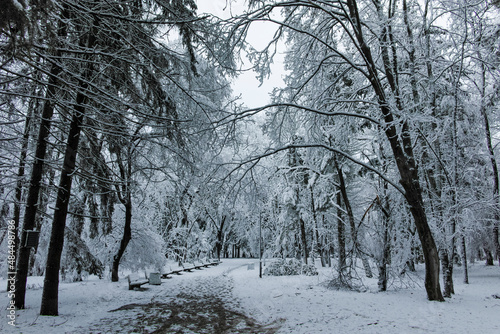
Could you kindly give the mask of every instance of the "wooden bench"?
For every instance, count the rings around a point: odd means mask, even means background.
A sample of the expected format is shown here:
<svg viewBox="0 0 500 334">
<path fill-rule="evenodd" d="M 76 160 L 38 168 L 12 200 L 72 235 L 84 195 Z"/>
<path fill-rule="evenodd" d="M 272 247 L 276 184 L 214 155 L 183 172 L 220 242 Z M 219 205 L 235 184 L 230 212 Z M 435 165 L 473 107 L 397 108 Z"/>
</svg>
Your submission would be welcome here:
<svg viewBox="0 0 500 334">
<path fill-rule="evenodd" d="M 213 260 L 209 261 L 208 265 L 212 265 L 215 266 L 219 265 L 222 261 L 216 260 Z"/>
<path fill-rule="evenodd" d="M 204 268 L 208 268 L 209 266 L 213 266 L 217 265 L 222 262 L 221 261 L 215 260 L 214 261 L 210 261 L 206 263 L 202 262 L 204 261 L 199 261 L 199 265 L 194 262 L 190 263 L 186 262 L 180 265 L 182 267 L 175 270 L 172 270 L 172 269 L 168 272 L 161 274 L 161 279 L 166 279 L 170 278 L 169 275 L 174 275 L 172 274 L 181 275 L 183 271 L 187 272 L 191 272 L 196 269 L 198 270 L 202 270 Z"/>
<path fill-rule="evenodd" d="M 197 264 L 194 262 L 193 261 L 194 268 L 200 270 L 204 269 L 202 268 L 207 268 L 207 267 L 204 263 L 200 262 L 201 263 Z"/>
<path fill-rule="evenodd" d="M 209 263 L 205 263 L 201 262 L 202 263 L 198 266 L 203 268 L 207 268 L 211 265 Z"/>
<path fill-rule="evenodd" d="M 219 264 L 220 262 L 216 260 L 212 260 L 208 259 L 206 261 L 208 262 L 203 262 L 201 259 L 200 262 L 201 263 L 200 267 L 204 267 L 207 268 L 211 266 L 215 266 Z"/>
<path fill-rule="evenodd" d="M 149 283 L 149 281 L 146 276 L 145 280 L 140 278 L 136 275 L 131 274 L 127 276 L 128 280 L 128 282 L 129 290 L 133 290 L 134 288 L 138 288 L 145 284 Z"/>
<path fill-rule="evenodd" d="M 184 270 L 184 268 L 180 268 L 173 270 L 170 267 L 170 271 L 162 274 L 161 277 L 162 279 L 166 279 L 170 278 L 169 275 L 175 275 L 173 274 L 179 275 L 183 275 L 181 274 Z"/>
<path fill-rule="evenodd" d="M 197 269 L 195 265 L 191 263 L 185 263 L 189 266 L 185 266 L 184 263 L 182 265 L 183 271 L 192 272 L 192 270 Z"/>
</svg>

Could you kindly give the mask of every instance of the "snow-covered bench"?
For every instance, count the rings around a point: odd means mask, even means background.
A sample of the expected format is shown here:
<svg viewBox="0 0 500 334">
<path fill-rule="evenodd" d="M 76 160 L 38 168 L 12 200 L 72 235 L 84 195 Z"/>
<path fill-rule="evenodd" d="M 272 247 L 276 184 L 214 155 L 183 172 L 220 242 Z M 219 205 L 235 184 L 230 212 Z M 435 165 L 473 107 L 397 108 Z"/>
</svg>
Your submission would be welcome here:
<svg viewBox="0 0 500 334">
<path fill-rule="evenodd" d="M 192 263 L 186 262 L 180 265 L 182 267 L 174 270 L 172 269 L 168 272 L 162 274 L 161 277 L 162 279 L 166 279 L 170 278 L 169 275 L 178 274 L 176 275 L 181 275 L 181 272 L 185 271 L 187 272 L 191 272 L 196 269 L 200 270 L 204 268 L 208 268 L 209 266 L 213 266 L 217 265 L 222 262 L 221 261 L 215 260 L 210 260 L 206 263 L 200 260 L 199 259 L 199 264 L 193 261 Z"/>
<path fill-rule="evenodd" d="M 174 275 L 172 274 L 181 275 L 181 272 L 185 270 L 181 268 L 180 269 L 174 270 L 170 270 L 169 272 L 165 273 L 164 272 L 161 276 L 162 279 L 166 279 L 170 278 L 169 275 Z"/>
<path fill-rule="evenodd" d="M 182 263 L 181 265 L 184 271 L 190 272 L 195 269 L 201 269 L 198 267 L 193 263 Z"/>
<path fill-rule="evenodd" d="M 138 288 L 142 285 L 149 283 L 149 279 L 147 279 L 147 275 L 145 279 L 140 278 L 138 274 L 131 274 L 127 276 L 128 280 L 129 290 L 132 290 L 137 287 Z"/>
<path fill-rule="evenodd" d="M 207 263 L 203 264 L 207 267 L 210 266 L 215 266 L 219 265 L 222 261 L 216 260 L 218 259 L 211 260 L 209 259 Z"/>
</svg>

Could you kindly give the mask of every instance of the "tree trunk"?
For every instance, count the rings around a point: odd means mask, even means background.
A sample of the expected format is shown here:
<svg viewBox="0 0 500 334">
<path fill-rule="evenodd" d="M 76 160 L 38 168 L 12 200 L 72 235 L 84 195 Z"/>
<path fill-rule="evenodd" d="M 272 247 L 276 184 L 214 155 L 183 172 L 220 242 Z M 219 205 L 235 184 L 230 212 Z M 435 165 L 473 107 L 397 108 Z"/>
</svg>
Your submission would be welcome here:
<svg viewBox="0 0 500 334">
<path fill-rule="evenodd" d="M 9 261 L 9 268 L 8 273 L 15 272 L 16 268 L 17 258 L 17 249 L 20 244 L 19 233 L 19 229 L 21 205 L 23 189 L 23 182 L 25 171 L 26 160 L 28 148 L 29 136 L 30 132 L 29 130 L 31 122 L 32 115 L 28 115 L 26 118 L 24 131 L 23 135 L 22 146 L 20 154 L 16 185 L 15 192 L 15 196 L 13 212 L 14 230 L 13 229 L 14 237 L 13 262 Z M 7 291 L 11 290 L 10 289 L 10 284 L 9 280 L 7 282 Z M 11 276 L 9 273 L 9 279 L 11 278 L 15 279 L 15 275 Z M 30 113 L 34 113 L 33 112 L 34 107 L 30 109 Z M 15 303 L 15 296 L 12 296 Z"/>
<path fill-rule="evenodd" d="M 303 219 L 301 218 L 299 218 L 300 230 L 302 254 L 303 261 L 307 266 L 308 262 L 308 258 L 309 254 L 308 251 L 307 238 L 306 234 L 305 223 Z"/>
<path fill-rule="evenodd" d="M 491 251 L 489 249 L 485 248 L 484 247 L 484 251 L 486 256 L 486 265 L 489 266 L 493 266 L 494 264 L 493 256 Z"/>
<path fill-rule="evenodd" d="M 61 71 L 61 67 L 55 62 L 51 68 L 46 91 L 46 97 L 42 111 L 41 120 L 37 141 L 35 156 L 31 172 L 27 197 L 27 200 L 20 240 L 17 259 L 15 305 L 19 309 L 24 309 L 25 305 L 25 299 L 30 253 L 31 249 L 22 246 L 26 243 L 26 235 L 25 231 L 34 229 L 37 210 L 37 206 L 41 185 L 43 170 L 47 149 L 47 144 L 51 126 L 51 120 L 54 112 L 56 95 L 59 88 L 59 83 L 57 78 Z M 66 30 L 65 24 L 60 23 L 59 37 L 66 34 Z M 56 56 L 60 57 L 62 53 L 56 50 Z"/>
<path fill-rule="evenodd" d="M 338 274 L 340 282 L 344 282 L 346 278 L 345 276 L 346 272 L 346 260 L 345 237 L 345 230 L 344 223 L 342 219 L 341 195 L 338 191 L 336 195 L 337 213 L 337 227 L 338 249 Z"/>
<path fill-rule="evenodd" d="M 403 119 L 395 120 L 391 108 L 392 104 L 386 96 L 383 85 L 378 75 L 377 66 L 372 56 L 370 48 L 364 39 L 361 21 L 355 0 L 347 0 L 347 5 L 349 9 L 349 14 L 357 41 L 365 62 L 367 70 L 367 77 L 377 97 L 379 108 L 383 116 L 386 137 L 390 144 L 401 178 L 400 182 L 405 192 L 405 197 L 415 222 L 423 251 L 426 271 L 425 278 L 425 286 L 427 294 L 429 300 L 443 301 L 439 280 L 439 254 L 431 231 L 428 222 L 423 203 L 422 192 L 416 163 L 414 159 L 413 146 L 408 123 Z M 395 86 L 393 82 L 390 82 L 391 88 Z M 404 113 L 404 109 L 398 111 Z M 391 81 L 388 75 L 387 80 Z"/>
<path fill-rule="evenodd" d="M 462 259 L 464 271 L 464 277 L 463 281 L 465 284 L 469 284 L 468 271 L 468 262 L 467 258 L 466 245 L 465 238 L 463 235 L 461 239 L 462 255 Z"/>
<path fill-rule="evenodd" d="M 321 241 L 322 237 L 319 236 L 319 233 L 317 228 L 317 226 L 315 231 L 317 244 L 316 246 L 317 248 L 317 252 L 320 257 L 321 265 L 322 267 L 326 267 L 327 263 L 326 254 L 326 250 L 325 252 L 324 246 Z"/>
<path fill-rule="evenodd" d="M 412 214 L 414 218 L 418 233 L 422 246 L 426 271 L 425 276 L 425 286 L 429 300 L 438 301 L 444 301 L 441 291 L 439 281 L 439 256 L 435 242 L 428 224 L 423 205 L 422 195 L 415 166 L 413 171 L 414 177 L 403 177 L 401 182 L 406 191 L 406 197 Z M 400 173 L 402 174 L 407 173 L 400 168 Z"/>
<path fill-rule="evenodd" d="M 85 106 L 87 99 L 85 92 L 87 86 L 87 82 L 80 82 L 80 90 L 77 96 L 75 109 L 70 127 L 60 180 L 57 194 L 56 205 L 53 218 L 51 235 L 48 252 L 41 306 L 40 315 L 58 315 L 58 291 L 60 262 L 64 241 L 64 233 L 69 201 L 71 194 L 72 181 L 75 168 L 81 129 L 85 111 Z"/>
<path fill-rule="evenodd" d="M 495 224 L 493 228 L 493 237 L 495 248 L 495 256 L 499 262 L 499 266 L 500 264 L 500 249 L 499 232 L 500 216 L 497 215 L 497 218 L 495 222 L 493 223 Z"/>
<path fill-rule="evenodd" d="M 350 226 L 351 232 L 351 236 L 355 255 L 360 257 L 365 270 L 365 275 L 369 278 L 374 277 L 367 257 L 365 253 L 361 249 L 361 247 L 358 242 L 356 225 L 355 223 L 354 216 L 347 193 L 345 181 L 343 176 L 343 172 L 341 167 L 335 162 L 337 171 L 340 185 L 340 190 L 346 210 Z"/>
<path fill-rule="evenodd" d="M 450 298 L 453 293 L 454 293 L 453 280 L 452 273 L 453 275 L 453 266 L 452 261 L 453 263 L 453 258 L 449 253 L 447 249 L 444 249 L 440 252 L 442 252 L 441 260 L 443 272 L 443 282 L 444 286 L 443 295 L 445 297 Z"/>
<path fill-rule="evenodd" d="M 216 249 L 217 257 L 218 261 L 220 261 L 221 256 L 221 252 L 223 245 L 223 229 L 225 222 L 226 218 L 225 214 L 222 218 L 220 226 L 217 231 Z"/>
<path fill-rule="evenodd" d="M 481 90 L 481 115 L 482 113 L 485 132 L 486 142 L 491 164 L 493 179 L 493 197 L 496 204 L 496 207 L 494 211 L 493 234 L 493 242 L 495 249 L 495 256 L 498 260 L 500 266 L 500 248 L 499 235 L 500 213 L 499 214 L 500 206 L 500 178 L 494 150 L 490 128 L 489 119 L 487 114 L 485 97 L 486 73 L 485 65 L 482 63 L 482 77 L 481 81 L 482 85 Z M 481 57 L 480 52 L 477 56 Z"/>
<path fill-rule="evenodd" d="M 389 225 L 386 218 L 383 218 L 384 222 L 383 243 L 383 247 L 382 258 L 379 263 L 379 270 L 378 283 L 379 291 L 387 291 L 387 285 L 388 279 L 387 266 L 389 262 L 390 251 L 389 230 Z"/>
<path fill-rule="evenodd" d="M 314 227 L 313 236 L 314 241 L 317 255 L 319 255 L 321 262 L 322 267 L 326 267 L 326 262 L 324 258 L 324 252 L 323 247 L 321 243 L 321 240 L 318 229 L 318 219 L 316 210 L 315 206 L 314 195 L 313 187 L 310 187 L 311 203 L 311 208 L 313 216 Z M 313 256 L 312 260 L 313 264 L 315 263 L 314 256 Z"/>
<path fill-rule="evenodd" d="M 125 208 L 125 220 L 124 231 L 117 254 L 114 255 L 112 266 L 112 276 L 111 278 L 112 282 L 119 282 L 119 277 L 118 273 L 119 271 L 119 265 L 122 257 L 126 249 L 131 238 L 131 231 L 132 211 L 132 207 L 131 196 L 129 192 L 127 200 L 128 201 L 124 204 Z"/>
<path fill-rule="evenodd" d="M 88 82 L 93 75 L 94 69 L 94 62 L 88 62 L 78 86 L 78 92 L 76 98 L 76 102 L 69 131 L 57 195 L 47 258 L 42 296 L 40 315 L 49 315 L 54 316 L 58 315 L 58 295 L 59 273 L 61 258 L 64 242 L 64 235 L 69 202 L 73 178 L 75 170 L 81 131 L 88 99 Z M 80 45 L 85 47 L 89 50 L 93 50 L 96 42 L 96 36 L 97 20 L 95 19 L 88 33 L 87 45 Z M 88 60 L 90 55 L 86 54 L 84 59 Z"/>
<path fill-rule="evenodd" d="M 379 291 L 387 291 L 387 287 L 388 277 L 387 267 L 390 263 L 391 247 L 389 231 L 390 227 L 390 211 L 388 199 L 384 199 L 384 204 L 379 199 L 379 205 L 382 212 L 383 228 L 383 245 L 382 258 L 379 263 L 379 277 L 378 281 Z M 387 182 L 384 182 L 384 198 L 386 197 L 386 193 L 388 186 Z"/>
</svg>

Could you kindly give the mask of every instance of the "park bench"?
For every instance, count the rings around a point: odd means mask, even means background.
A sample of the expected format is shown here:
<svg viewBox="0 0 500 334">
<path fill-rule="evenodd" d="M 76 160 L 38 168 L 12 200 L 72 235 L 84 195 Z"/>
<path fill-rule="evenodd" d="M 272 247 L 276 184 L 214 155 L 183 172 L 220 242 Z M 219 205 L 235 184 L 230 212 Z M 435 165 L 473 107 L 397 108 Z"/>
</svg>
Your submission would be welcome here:
<svg viewBox="0 0 500 334">
<path fill-rule="evenodd" d="M 214 260 L 208 260 L 210 261 L 206 264 L 209 266 L 215 266 L 219 265 L 222 261 L 220 261 L 216 259 Z"/>
<path fill-rule="evenodd" d="M 181 264 L 181 268 L 175 269 L 162 274 L 160 278 L 165 279 L 171 278 L 169 276 L 174 274 L 179 275 L 181 275 L 181 272 L 185 271 L 187 272 L 191 272 L 196 269 L 201 270 L 204 268 L 208 268 L 209 266 L 213 266 L 217 265 L 222 262 L 216 260 L 209 260 L 208 262 L 204 263 L 203 261 L 199 260 L 198 261 L 198 265 L 197 263 L 193 261 L 192 263 L 186 262 Z"/>
<path fill-rule="evenodd" d="M 133 290 L 134 288 L 138 288 L 145 284 L 149 283 L 149 279 L 147 279 L 147 275 L 145 279 L 140 278 L 137 274 L 131 274 L 127 276 L 128 280 L 128 282 L 129 290 Z"/>
<path fill-rule="evenodd" d="M 170 270 L 170 271 L 163 274 L 161 276 L 162 279 L 166 279 L 170 278 L 169 275 L 174 275 L 172 274 L 181 275 L 181 272 L 185 270 L 181 268 L 181 269 L 174 270 Z"/>
<path fill-rule="evenodd" d="M 200 264 L 197 266 L 201 268 L 206 268 L 210 267 L 211 263 L 204 263 L 204 262 L 200 260 Z"/>
<path fill-rule="evenodd" d="M 183 269 L 183 271 L 192 272 L 192 270 L 197 269 L 198 269 L 196 265 L 194 263 L 182 263 L 181 265 Z M 184 265 L 186 264 L 186 266 Z"/>
<path fill-rule="evenodd" d="M 199 261 L 198 265 L 196 262 L 193 262 L 193 265 L 195 269 L 202 270 L 203 268 L 207 268 L 206 264 L 202 263 L 204 262 Z"/>
</svg>

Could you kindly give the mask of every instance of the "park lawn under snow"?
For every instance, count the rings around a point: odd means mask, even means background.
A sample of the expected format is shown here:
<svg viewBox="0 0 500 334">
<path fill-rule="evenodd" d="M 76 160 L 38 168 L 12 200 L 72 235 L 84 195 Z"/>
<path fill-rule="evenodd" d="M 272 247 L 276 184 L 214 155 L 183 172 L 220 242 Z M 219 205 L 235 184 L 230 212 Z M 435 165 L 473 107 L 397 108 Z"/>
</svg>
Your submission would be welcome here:
<svg viewBox="0 0 500 334">
<path fill-rule="evenodd" d="M 232 294 L 226 294 L 221 298 L 261 324 L 282 325 L 278 333 L 479 333 L 500 333 L 500 300 L 493 295 L 500 295 L 500 268 L 496 265 L 490 268 L 479 262 L 470 267 L 470 285 L 462 284 L 462 268 L 455 269 L 455 296 L 443 303 L 427 301 L 423 285 L 421 268 L 418 274 L 402 281 L 393 281 L 389 291 L 384 293 L 377 292 L 375 279 L 367 280 L 365 292 L 343 291 L 327 289 L 324 284 L 333 276 L 332 268 L 319 268 L 319 276 L 258 277 L 258 261 L 246 259 L 223 259 L 223 263 L 218 266 L 183 274 L 163 281 L 161 286 L 148 286 L 142 291 L 129 291 L 125 272 L 118 283 L 112 283 L 107 279 L 100 280 L 92 276 L 83 282 L 60 284 L 59 301 L 59 317 L 38 316 L 42 290 L 43 277 L 29 277 L 25 310 L 16 310 L 16 328 L 8 324 L 7 311 L 8 300 L 5 280 L 0 280 L 1 333 L 79 333 L 120 331 L 120 324 L 130 320 L 131 313 L 109 312 L 125 305 L 158 302 L 167 302 L 175 300 L 177 292 L 205 279 L 210 282 L 231 280 L 233 289 Z M 255 263 L 254 270 L 249 270 L 248 263 Z M 216 288 L 209 285 L 202 288 L 209 291 Z M 102 321 L 109 318 L 111 313 L 114 318 L 108 321 Z M 109 327 L 99 328 L 99 324 L 105 324 Z M 200 290 L 196 287 L 192 293 L 196 294 Z"/>
</svg>

